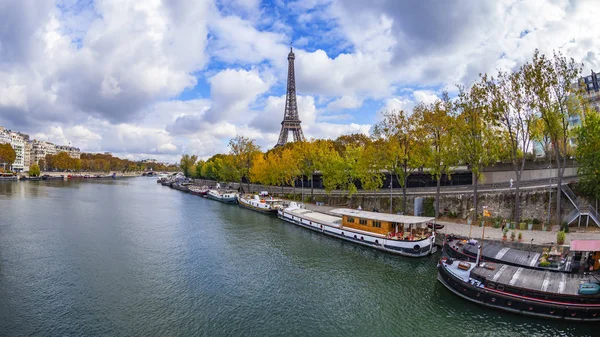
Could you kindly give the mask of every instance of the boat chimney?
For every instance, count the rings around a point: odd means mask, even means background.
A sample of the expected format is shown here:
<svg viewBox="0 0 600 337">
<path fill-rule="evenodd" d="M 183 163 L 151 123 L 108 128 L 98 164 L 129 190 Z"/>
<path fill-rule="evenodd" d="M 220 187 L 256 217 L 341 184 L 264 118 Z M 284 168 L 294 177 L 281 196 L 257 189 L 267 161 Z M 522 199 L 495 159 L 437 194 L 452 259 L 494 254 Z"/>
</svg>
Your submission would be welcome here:
<svg viewBox="0 0 600 337">
<path fill-rule="evenodd" d="M 479 266 L 479 264 L 481 253 L 482 247 L 480 244 L 478 247 L 478 251 L 476 261 L 476 266 Z"/>
</svg>

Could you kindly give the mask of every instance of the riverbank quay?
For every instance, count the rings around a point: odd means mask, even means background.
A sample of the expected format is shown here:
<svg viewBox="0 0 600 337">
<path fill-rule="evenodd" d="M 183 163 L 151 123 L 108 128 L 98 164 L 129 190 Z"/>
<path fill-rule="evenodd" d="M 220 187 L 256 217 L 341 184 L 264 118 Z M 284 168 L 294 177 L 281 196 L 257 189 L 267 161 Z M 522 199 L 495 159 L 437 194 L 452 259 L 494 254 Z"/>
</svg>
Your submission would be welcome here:
<svg viewBox="0 0 600 337">
<path fill-rule="evenodd" d="M 401 211 L 405 200 L 408 210 L 407 214 L 412 214 L 413 207 L 416 203 L 433 205 L 436 197 L 436 187 L 419 187 L 407 188 L 405 197 L 402 189 L 360 190 L 351 196 L 347 196 L 347 191 L 333 190 L 328 195 L 324 189 L 312 188 L 312 197 L 310 185 L 303 188 L 283 187 L 244 183 L 241 187 L 247 193 L 266 191 L 271 195 L 308 203 L 321 203 L 338 207 L 360 208 L 367 210 L 376 209 L 394 213 Z M 555 218 L 555 210 L 557 184 L 554 180 L 540 179 L 522 183 L 520 203 L 521 215 L 524 221 L 537 219 L 541 223 L 547 223 Z M 515 207 L 515 188 L 505 184 L 480 184 L 478 188 L 478 204 L 486 207 L 493 218 L 512 219 Z M 440 213 L 453 214 L 457 219 L 466 218 L 473 207 L 473 185 L 463 185 L 459 186 L 445 186 L 440 189 Z M 576 206 L 565 196 L 562 200 L 562 214 L 567 215 L 574 211 Z M 216 181 L 194 179 L 194 184 L 205 185 L 215 185 Z M 236 190 L 240 187 L 239 183 L 220 183 Z M 564 181 L 577 182 L 577 177 L 570 177 Z M 597 227 L 591 220 L 588 227 Z M 584 227 L 586 223 L 577 223 L 572 224 Z"/>
</svg>

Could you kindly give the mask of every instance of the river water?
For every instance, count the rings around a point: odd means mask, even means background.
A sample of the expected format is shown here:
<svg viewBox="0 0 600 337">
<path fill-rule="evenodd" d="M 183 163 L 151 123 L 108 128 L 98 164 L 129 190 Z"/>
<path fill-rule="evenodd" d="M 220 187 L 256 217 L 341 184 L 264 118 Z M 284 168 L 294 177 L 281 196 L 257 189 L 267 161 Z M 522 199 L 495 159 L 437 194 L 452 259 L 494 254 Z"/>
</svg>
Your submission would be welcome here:
<svg viewBox="0 0 600 337">
<path fill-rule="evenodd" d="M 420 259 L 403 258 L 361 247 L 300 228 L 273 217 L 180 192 L 157 184 L 150 177 L 117 180 L 72 182 L 0 182 L 0 336 L 388 336 L 582 336 L 597 333 L 598 325 L 549 321 L 503 313 L 469 303 L 451 294 L 436 279 L 436 256 Z"/>
</svg>

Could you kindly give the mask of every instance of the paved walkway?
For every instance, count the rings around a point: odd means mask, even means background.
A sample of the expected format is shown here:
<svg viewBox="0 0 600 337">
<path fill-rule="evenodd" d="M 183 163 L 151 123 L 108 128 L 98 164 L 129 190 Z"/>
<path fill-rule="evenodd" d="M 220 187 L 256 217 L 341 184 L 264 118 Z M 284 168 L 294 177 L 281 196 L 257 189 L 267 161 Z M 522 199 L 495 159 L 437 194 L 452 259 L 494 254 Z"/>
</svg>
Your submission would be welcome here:
<svg viewBox="0 0 600 337">
<path fill-rule="evenodd" d="M 446 221 L 437 221 L 437 223 L 446 225 L 440 232 L 447 234 L 451 234 L 463 236 L 469 236 L 469 232 L 473 238 L 482 238 L 483 227 L 471 226 L 459 223 Z M 523 232 L 523 237 L 522 242 L 529 243 L 532 238 L 534 239 L 533 243 L 537 245 L 547 245 L 556 242 L 557 228 L 550 231 L 533 231 L 525 230 L 523 231 L 517 230 L 516 233 Z M 566 234 L 565 244 L 568 245 L 570 240 L 579 239 L 600 239 L 600 230 L 590 226 L 590 230 L 584 231 L 583 226 L 581 229 L 571 228 L 570 232 Z M 500 228 L 485 227 L 484 239 L 498 240 L 502 240 L 502 232 Z M 305 204 L 305 207 L 310 210 L 326 213 L 333 209 L 341 207 L 319 206 L 312 204 Z M 508 236 L 510 241 L 510 230 Z"/>
</svg>

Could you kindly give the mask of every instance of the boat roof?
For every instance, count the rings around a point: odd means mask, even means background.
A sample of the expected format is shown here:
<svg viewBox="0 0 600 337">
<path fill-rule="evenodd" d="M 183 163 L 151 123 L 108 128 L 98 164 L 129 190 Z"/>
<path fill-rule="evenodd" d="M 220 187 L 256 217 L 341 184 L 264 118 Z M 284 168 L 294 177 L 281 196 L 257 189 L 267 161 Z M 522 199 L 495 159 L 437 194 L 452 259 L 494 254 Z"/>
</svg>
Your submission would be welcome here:
<svg viewBox="0 0 600 337">
<path fill-rule="evenodd" d="M 392 214 L 367 211 L 343 208 L 338 209 L 334 209 L 329 212 L 333 213 L 348 216 L 352 216 L 356 217 L 382 221 L 402 223 L 409 224 L 414 224 L 434 221 L 436 219 L 433 217 L 427 217 L 413 216 Z"/>
<path fill-rule="evenodd" d="M 591 252 L 595 252 L 600 251 L 600 240 L 591 240 L 587 239 L 589 240 L 571 240 L 570 245 L 570 251 Z"/>
<path fill-rule="evenodd" d="M 578 295 L 579 287 L 581 283 L 589 283 L 593 281 L 590 277 L 578 274 L 559 273 L 550 271 L 544 271 L 487 262 L 478 267 L 473 267 L 471 273 L 471 277 L 478 276 L 499 284 L 526 289 L 534 291 L 568 295 Z"/>
<path fill-rule="evenodd" d="M 305 209 L 297 208 L 293 209 L 287 208 L 286 211 L 287 213 L 291 213 L 297 216 L 308 219 L 313 221 L 318 222 L 322 221 L 334 224 L 341 221 L 342 218 L 326 214 Z"/>
</svg>

